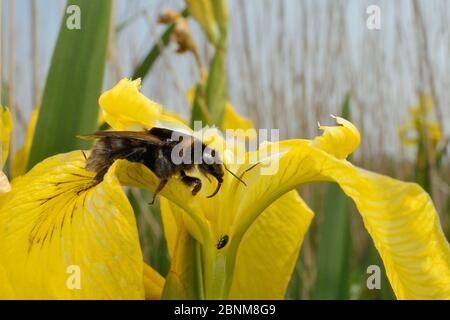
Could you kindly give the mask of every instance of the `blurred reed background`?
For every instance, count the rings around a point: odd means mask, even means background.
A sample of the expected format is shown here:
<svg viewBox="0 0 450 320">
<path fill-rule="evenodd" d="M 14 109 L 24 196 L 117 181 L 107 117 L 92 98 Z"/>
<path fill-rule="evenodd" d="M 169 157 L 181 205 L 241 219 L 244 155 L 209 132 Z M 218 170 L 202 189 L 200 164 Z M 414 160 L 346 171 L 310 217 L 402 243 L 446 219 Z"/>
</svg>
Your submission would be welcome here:
<svg viewBox="0 0 450 320">
<path fill-rule="evenodd" d="M 318 134 L 317 122 L 331 124 L 330 114 L 346 114 L 361 131 L 362 143 L 351 159 L 356 165 L 401 179 L 414 181 L 418 167 L 417 145 L 403 145 L 399 136 L 399 128 L 410 120 L 409 106 L 418 105 L 421 92 L 433 98 L 435 108 L 427 117 L 438 123 L 443 133 L 440 146 L 450 134 L 450 28 L 450 2 L 444 0 L 400 1 L 229 0 L 230 26 L 227 71 L 230 100 L 238 111 L 252 118 L 256 126 L 262 128 L 280 128 L 280 138 L 313 137 Z M 355 209 L 335 186 L 320 185 L 300 189 L 301 193 L 317 214 L 304 245 L 286 297 L 290 299 L 325 298 L 393 298 L 388 282 L 384 281 L 381 290 L 367 291 L 365 284 L 367 266 L 373 264 L 382 265 Z M 1 31 L 0 70 L 2 104 L 11 106 L 16 124 L 12 152 L 22 145 L 25 131 L 31 112 L 39 104 L 66 1 L 38 0 L 0 0 Z M 166 9 L 182 10 L 186 4 L 180 0 L 141 0 L 125 1 L 115 0 L 113 4 L 113 15 L 103 87 L 108 89 L 123 77 L 130 77 L 166 28 L 157 23 L 158 15 Z M 188 118 L 190 113 L 186 93 L 199 79 L 198 69 L 192 56 L 175 54 L 175 44 L 171 44 L 162 54 L 146 77 L 142 89 L 145 95 Z M 164 274 L 169 265 L 157 207 L 147 206 L 148 192 L 131 190 L 131 200 L 136 210 L 145 259 Z M 441 215 L 445 230 L 450 234 L 450 172 L 448 155 L 444 155 L 439 165 L 425 166 L 431 180 L 430 192 Z M 368 30 L 366 26 L 366 7 L 376 3 L 381 9 L 381 30 Z M 190 26 L 202 54 L 208 61 L 213 51 L 195 22 L 190 19 Z"/>
</svg>

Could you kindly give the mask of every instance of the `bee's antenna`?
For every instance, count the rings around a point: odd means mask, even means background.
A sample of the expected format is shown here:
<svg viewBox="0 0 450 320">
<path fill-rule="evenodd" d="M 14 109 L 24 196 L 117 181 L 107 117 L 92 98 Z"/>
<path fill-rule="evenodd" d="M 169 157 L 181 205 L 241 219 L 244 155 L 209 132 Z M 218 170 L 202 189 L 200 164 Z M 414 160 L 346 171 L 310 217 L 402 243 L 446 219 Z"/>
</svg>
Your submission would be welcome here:
<svg viewBox="0 0 450 320">
<path fill-rule="evenodd" d="M 258 162 L 252 165 L 248 168 L 242 172 L 242 173 L 239 177 L 242 179 L 245 174 L 246 173 L 250 171 L 262 162 Z"/>
<path fill-rule="evenodd" d="M 85 160 L 87 160 L 87 157 L 84 151 L 82 149 L 81 151 L 83 155 Z"/>
<path fill-rule="evenodd" d="M 243 180 L 230 170 L 229 170 L 225 164 L 226 163 L 222 163 L 225 169 L 232 175 L 240 182 L 243 184 L 245 185 L 243 186 L 247 186 L 247 185 Z"/>
</svg>

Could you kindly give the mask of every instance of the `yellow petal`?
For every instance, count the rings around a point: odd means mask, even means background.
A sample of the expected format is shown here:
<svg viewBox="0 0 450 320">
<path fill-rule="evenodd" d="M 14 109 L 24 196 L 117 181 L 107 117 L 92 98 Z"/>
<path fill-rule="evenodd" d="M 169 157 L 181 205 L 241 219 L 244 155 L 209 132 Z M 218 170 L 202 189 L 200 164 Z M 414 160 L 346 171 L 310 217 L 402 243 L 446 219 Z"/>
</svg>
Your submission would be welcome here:
<svg viewBox="0 0 450 320">
<path fill-rule="evenodd" d="M 151 128 L 155 126 L 190 130 L 187 126 L 176 118 L 164 112 L 163 107 L 159 104 L 150 100 L 139 92 L 140 86 L 140 79 L 132 81 L 127 79 L 122 79 L 116 86 L 102 94 L 99 100 L 99 103 L 103 111 L 103 118 L 114 130 L 129 130 L 140 131 Z"/>
<path fill-rule="evenodd" d="M 8 179 L 5 174 L 1 171 L 0 172 L 0 194 L 5 193 L 10 191 L 11 189 Z M 1 197 L 0 199 L 1 201 Z"/>
<path fill-rule="evenodd" d="M 12 178 L 25 174 L 27 166 L 30 151 L 33 139 L 34 133 L 35 128 L 38 116 L 38 110 L 36 110 L 31 113 L 31 117 L 26 130 L 25 136 L 25 140 L 24 144 L 17 152 L 12 159 L 11 164 L 11 174 Z"/>
<path fill-rule="evenodd" d="M 315 138 L 313 144 L 318 147 L 340 159 L 344 159 L 350 154 L 359 146 L 360 142 L 360 136 L 359 132 L 354 125 L 350 122 L 344 119 L 339 117 L 335 117 L 336 121 L 340 126 L 320 126 L 320 129 L 324 130 L 324 133 L 320 136 Z"/>
<path fill-rule="evenodd" d="M 0 104 L 0 194 L 4 193 L 9 192 L 11 188 L 7 177 L 2 171 L 3 165 L 6 161 L 8 154 L 10 140 L 10 136 L 13 126 L 11 114 L 8 109 L 4 109 Z"/>
<path fill-rule="evenodd" d="M 140 79 L 132 81 L 123 78 L 119 83 L 110 90 L 103 93 L 99 99 L 99 103 L 103 111 L 103 116 L 106 122 L 113 128 L 117 130 L 123 130 L 130 129 L 141 130 L 147 127 L 152 127 L 156 118 L 162 113 L 162 106 L 141 95 L 139 91 L 141 82 Z"/>
<path fill-rule="evenodd" d="M 169 253 L 169 257 L 174 257 L 175 248 L 177 239 L 177 235 L 180 230 L 180 208 L 173 205 L 170 201 L 163 197 L 161 197 L 160 202 L 160 206 L 162 221 L 163 221 L 164 233 L 167 244 L 168 251 Z"/>
<path fill-rule="evenodd" d="M 12 286 L 8 277 L 2 265 L 0 265 L 0 299 L 3 300 L 9 299 L 10 300 L 15 299 L 16 297 L 12 288 Z"/>
<path fill-rule="evenodd" d="M 415 130 L 415 123 L 413 122 L 409 122 L 399 127 L 399 136 L 401 144 L 405 146 L 410 145 L 417 145 L 418 141 L 417 133 Z"/>
<path fill-rule="evenodd" d="M 224 117 L 222 125 L 222 130 L 231 129 L 241 129 L 246 130 L 254 128 L 252 120 L 246 117 L 244 117 L 238 114 L 234 109 L 232 105 L 228 102 L 227 101 L 225 108 Z"/>
<path fill-rule="evenodd" d="M 10 141 L 10 135 L 12 131 L 13 127 L 12 119 L 10 111 L 8 109 L 4 109 L 0 104 L 0 148 L 1 154 L 0 169 L 2 168 L 1 166 L 5 163 L 8 156 L 9 145 Z"/>
<path fill-rule="evenodd" d="M 329 177 L 339 183 L 344 192 L 354 200 L 362 216 L 366 228 L 373 239 L 376 247 L 382 258 L 392 287 L 398 299 L 450 299 L 450 247 L 444 235 L 439 221 L 439 217 L 428 194 L 417 184 L 403 182 L 347 165 L 328 173 Z"/>
<path fill-rule="evenodd" d="M 435 122 L 430 122 L 429 125 L 429 129 L 430 139 L 436 143 L 436 144 L 440 142 L 443 138 L 443 133 L 439 123 Z"/>
<path fill-rule="evenodd" d="M 340 150 L 347 145 L 353 145 L 359 138 L 359 133 L 354 137 L 349 136 L 353 130 L 349 130 L 345 125 L 333 128 L 333 136 L 343 138 L 327 140 L 323 139 L 283 141 L 279 143 L 279 153 L 278 160 L 279 170 L 274 176 L 258 175 L 258 170 L 251 171 L 246 178 L 250 182 L 246 191 L 247 196 L 241 203 L 239 212 L 243 226 L 238 227 L 238 230 L 245 230 L 264 208 L 281 195 L 298 185 L 315 181 L 336 181 L 347 195 L 353 199 L 374 242 L 383 260 L 390 282 L 398 299 L 450 299 L 450 247 L 442 231 L 437 213 L 429 196 L 416 184 L 403 182 L 357 168 L 347 161 L 338 158 L 348 153 L 349 147 L 344 153 Z"/>
<path fill-rule="evenodd" d="M 166 284 L 164 289 L 163 298 L 178 299 L 199 299 L 197 289 L 200 287 L 197 282 L 196 275 L 197 274 L 195 256 L 196 258 L 195 248 L 196 244 L 187 229 L 183 221 L 182 216 L 184 211 L 178 206 L 162 197 L 160 201 L 164 232 L 168 247 L 169 255 L 171 259 L 171 264 L 169 272 L 166 279 Z"/>
<path fill-rule="evenodd" d="M 160 299 L 164 285 L 164 278 L 156 271 L 145 263 L 144 264 L 144 282 L 145 294 L 145 298 L 149 300 L 153 300 Z"/>
<path fill-rule="evenodd" d="M 186 98 L 190 107 L 191 107 L 194 101 L 196 93 L 196 88 L 195 86 L 191 88 L 186 92 Z"/>
<path fill-rule="evenodd" d="M 0 211 L 0 262 L 13 288 L 15 296 L 19 298 L 44 299 L 144 299 L 144 291 L 143 262 L 134 214 L 130 205 L 115 174 L 115 164 L 111 167 L 101 183 L 94 185 L 93 180 L 94 173 L 84 171 L 85 161 L 80 150 L 70 153 L 57 155 L 41 162 L 25 175 L 14 179 L 12 183 L 12 191 L 1 198 Z"/>
<path fill-rule="evenodd" d="M 165 187 L 161 190 L 160 195 L 168 199 L 175 204 L 184 209 L 183 222 L 188 227 L 189 231 L 200 243 L 204 243 L 205 237 L 208 233 L 207 226 L 207 222 L 201 214 L 202 201 L 193 201 L 196 199 L 205 199 L 209 191 L 207 190 L 208 182 L 205 178 L 205 184 L 201 191 L 195 196 L 192 195 L 191 188 L 186 186 L 181 180 L 180 176 L 173 176 L 168 181 Z M 160 180 L 152 171 L 142 164 L 138 163 L 132 163 L 125 160 L 117 160 L 115 163 L 117 176 L 122 185 L 132 186 L 147 189 L 153 192 L 159 184 Z M 197 172 L 194 176 L 201 177 L 200 173 Z"/>
<path fill-rule="evenodd" d="M 313 216 L 312 212 L 300 197 L 296 191 L 291 191 L 281 197 L 273 203 L 260 215 L 249 229 L 243 239 L 239 248 L 230 295 L 229 299 L 283 299 L 287 286 L 296 263 L 302 242 Z"/>
</svg>

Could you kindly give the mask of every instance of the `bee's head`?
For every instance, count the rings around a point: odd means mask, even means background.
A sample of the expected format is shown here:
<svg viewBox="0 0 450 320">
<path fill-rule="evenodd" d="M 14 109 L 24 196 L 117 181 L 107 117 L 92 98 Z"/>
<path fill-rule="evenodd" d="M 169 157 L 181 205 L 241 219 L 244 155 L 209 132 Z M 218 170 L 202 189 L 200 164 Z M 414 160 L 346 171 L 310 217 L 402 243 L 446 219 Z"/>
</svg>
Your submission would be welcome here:
<svg viewBox="0 0 450 320">
<path fill-rule="evenodd" d="M 212 175 L 216 179 L 218 183 L 216 190 L 208 197 L 212 197 L 217 194 L 220 188 L 223 181 L 224 171 L 223 172 L 222 162 L 219 157 L 217 152 L 213 149 L 209 147 L 204 145 L 203 147 L 202 162 L 199 166 L 201 171 L 206 174 Z"/>
<path fill-rule="evenodd" d="M 220 189 L 221 185 L 223 182 L 224 168 L 238 180 L 245 185 L 247 184 L 243 181 L 232 172 L 226 166 L 219 157 L 217 153 L 214 149 L 205 146 L 203 154 L 203 161 L 200 167 L 203 172 L 211 175 L 215 177 L 218 183 L 216 190 L 212 194 L 207 197 L 210 198 L 215 196 Z"/>
<path fill-rule="evenodd" d="M 223 179 L 224 173 L 222 164 L 218 164 L 214 163 L 212 164 L 205 164 L 204 166 L 205 172 L 215 177 L 219 184 L 223 182 Z"/>
</svg>

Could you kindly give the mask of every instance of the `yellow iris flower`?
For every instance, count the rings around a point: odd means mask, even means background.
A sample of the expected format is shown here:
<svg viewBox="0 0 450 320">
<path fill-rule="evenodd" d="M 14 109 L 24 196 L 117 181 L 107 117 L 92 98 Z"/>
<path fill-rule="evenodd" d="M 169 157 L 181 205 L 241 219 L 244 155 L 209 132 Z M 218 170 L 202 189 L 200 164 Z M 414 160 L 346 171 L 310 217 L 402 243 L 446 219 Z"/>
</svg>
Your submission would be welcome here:
<svg viewBox="0 0 450 320">
<path fill-rule="evenodd" d="M 409 108 L 410 116 L 410 120 L 399 128 L 399 132 L 401 143 L 405 145 L 418 145 L 423 137 L 425 129 L 428 131 L 428 138 L 431 140 L 433 151 L 434 152 L 437 146 L 443 138 L 443 133 L 438 122 L 429 120 L 430 116 L 433 111 L 433 100 L 431 96 L 423 94 L 419 96 L 419 102 L 417 106 L 413 106 Z"/>
<path fill-rule="evenodd" d="M 161 192 L 161 208 L 165 233 L 171 258 L 171 268 L 165 280 L 151 268 L 143 263 L 133 211 L 122 189 L 123 184 L 155 190 L 160 180 L 144 165 L 117 159 L 100 184 L 93 183 L 94 173 L 84 170 L 85 161 L 81 150 L 57 155 L 41 162 L 26 174 L 12 180 L 12 191 L 0 195 L 0 293 L 9 298 L 119 298 L 136 299 L 145 298 L 185 298 L 282 299 L 295 264 L 303 238 L 314 215 L 293 188 L 303 184 L 316 181 L 335 181 L 355 203 L 386 267 L 387 275 L 398 299 L 450 299 L 450 247 L 442 231 L 438 216 L 428 195 L 416 184 L 402 182 L 355 167 L 345 159 L 359 146 L 360 134 L 351 123 L 341 118 L 336 118 L 337 126 L 321 127 L 324 133 L 312 140 L 291 140 L 262 144 L 257 151 L 242 152 L 242 146 L 231 142 L 214 129 L 206 140 L 215 148 L 222 151 L 221 155 L 228 168 L 245 181 L 246 187 L 226 171 L 223 184 L 217 196 L 206 198 L 216 185 L 200 175 L 204 186 L 196 196 L 175 176 Z M 167 114 L 162 107 L 139 93 L 139 81 L 122 80 L 112 89 L 104 93 L 99 100 L 105 120 L 116 130 L 134 130 L 162 126 L 184 131 L 202 137 L 207 132 L 193 132 L 181 121 Z M 81 272 L 80 287 L 76 289 L 67 287 L 68 267 L 77 265 Z M 274 165 L 279 169 L 268 175 L 262 174 L 263 170 Z M 251 159 L 259 159 L 259 164 L 249 170 L 254 164 Z"/>
</svg>

